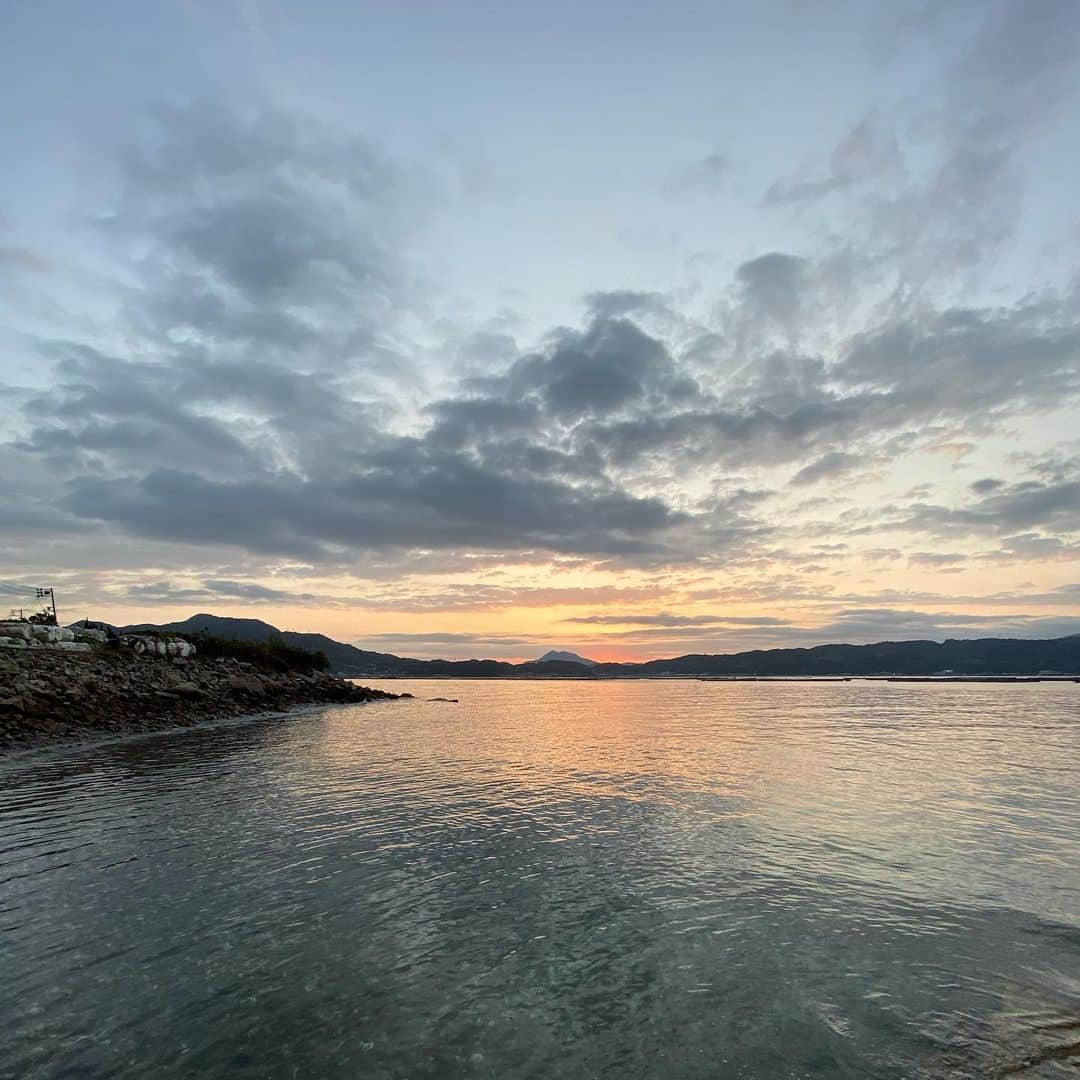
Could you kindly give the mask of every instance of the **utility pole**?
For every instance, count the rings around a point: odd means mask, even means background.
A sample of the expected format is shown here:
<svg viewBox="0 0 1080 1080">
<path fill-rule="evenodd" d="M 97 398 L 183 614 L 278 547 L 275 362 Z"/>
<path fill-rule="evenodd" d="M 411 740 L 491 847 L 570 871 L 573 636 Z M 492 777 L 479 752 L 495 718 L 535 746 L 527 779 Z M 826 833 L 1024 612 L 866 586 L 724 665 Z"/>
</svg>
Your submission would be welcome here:
<svg viewBox="0 0 1080 1080">
<path fill-rule="evenodd" d="M 4 581 L 0 581 L 0 595 L 6 594 L 24 597 L 28 600 L 31 596 L 38 601 L 47 601 L 46 610 L 36 616 L 31 616 L 30 621 L 48 623 L 50 617 L 52 625 L 59 625 L 55 599 L 55 593 L 53 587 L 36 587 Z M 19 609 L 19 617 L 23 619 L 25 609 Z"/>
<path fill-rule="evenodd" d="M 52 616 L 52 625 L 59 625 L 56 610 L 54 589 L 51 587 L 40 587 L 35 590 L 37 599 L 48 600 L 51 606 Z"/>
</svg>

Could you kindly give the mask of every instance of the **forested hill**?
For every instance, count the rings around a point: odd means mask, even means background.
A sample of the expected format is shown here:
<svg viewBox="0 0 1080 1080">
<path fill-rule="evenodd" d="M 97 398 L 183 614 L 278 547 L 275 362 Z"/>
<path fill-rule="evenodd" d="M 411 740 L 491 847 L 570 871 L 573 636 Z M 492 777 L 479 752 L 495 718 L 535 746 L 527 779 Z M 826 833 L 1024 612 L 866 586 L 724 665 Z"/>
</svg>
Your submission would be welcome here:
<svg viewBox="0 0 1080 1080">
<path fill-rule="evenodd" d="M 730 654 L 696 654 L 629 665 L 602 665 L 604 674 L 626 673 L 643 675 L 692 674 L 743 676 L 929 675 L 949 673 L 960 675 L 1000 674 L 1033 675 L 1041 673 L 1080 674 L 1080 634 L 1063 638 L 1043 640 L 1001 638 L 899 641 L 860 645 L 830 644 L 810 648 L 759 650 Z"/>
<path fill-rule="evenodd" d="M 284 631 L 262 621 L 202 614 L 157 628 L 182 633 L 204 633 L 246 641 L 262 641 L 278 635 L 290 645 L 327 654 L 332 670 L 342 675 L 417 677 L 447 676 L 489 678 L 572 677 L 576 678 L 653 677 L 668 675 L 772 676 L 881 675 L 930 675 L 948 672 L 959 675 L 1003 674 L 1028 675 L 1047 673 L 1080 675 L 1080 635 L 1048 640 L 993 638 L 964 640 L 884 642 L 864 645 L 832 644 L 808 648 L 759 650 L 730 654 L 696 654 L 639 663 L 585 665 L 571 661 L 535 661 L 519 664 L 487 659 L 455 661 L 406 658 L 387 653 L 364 650 L 319 634 Z"/>
</svg>

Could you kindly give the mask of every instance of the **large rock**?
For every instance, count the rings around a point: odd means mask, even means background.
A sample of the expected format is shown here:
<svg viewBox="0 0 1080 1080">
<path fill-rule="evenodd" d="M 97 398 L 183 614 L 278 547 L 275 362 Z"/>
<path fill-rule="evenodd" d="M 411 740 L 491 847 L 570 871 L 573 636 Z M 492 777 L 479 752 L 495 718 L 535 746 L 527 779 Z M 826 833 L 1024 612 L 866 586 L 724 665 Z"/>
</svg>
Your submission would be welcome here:
<svg viewBox="0 0 1080 1080">
<path fill-rule="evenodd" d="M 237 675 L 226 678 L 226 687 L 235 692 L 261 695 L 265 693 L 266 688 L 263 682 L 257 677 L 245 675 Z"/>
</svg>

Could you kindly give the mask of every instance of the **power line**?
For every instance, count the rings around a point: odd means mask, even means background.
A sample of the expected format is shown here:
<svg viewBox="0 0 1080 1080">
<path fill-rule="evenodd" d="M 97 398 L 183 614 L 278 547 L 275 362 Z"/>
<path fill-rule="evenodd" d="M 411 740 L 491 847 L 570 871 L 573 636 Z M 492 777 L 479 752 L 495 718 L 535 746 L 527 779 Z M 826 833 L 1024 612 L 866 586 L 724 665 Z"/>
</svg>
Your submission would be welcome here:
<svg viewBox="0 0 1080 1080">
<path fill-rule="evenodd" d="M 0 594 L 9 595 L 20 595 L 37 598 L 41 598 L 45 594 L 49 593 L 52 590 L 9 582 L 0 581 Z"/>
</svg>

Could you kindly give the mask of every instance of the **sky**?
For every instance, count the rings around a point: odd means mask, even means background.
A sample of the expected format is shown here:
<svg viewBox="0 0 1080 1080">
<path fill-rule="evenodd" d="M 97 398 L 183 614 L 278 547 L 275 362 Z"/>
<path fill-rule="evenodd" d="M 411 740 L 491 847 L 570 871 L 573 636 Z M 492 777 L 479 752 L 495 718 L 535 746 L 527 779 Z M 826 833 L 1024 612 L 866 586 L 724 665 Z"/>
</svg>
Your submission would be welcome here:
<svg viewBox="0 0 1080 1080">
<path fill-rule="evenodd" d="M 358 3 L 192 0 L 166 2 L 6 4 L 0 52 L 0 403 L 0 579 L 55 588 L 61 617 L 164 622 L 202 611 L 258 619 L 402 655 L 523 659 L 563 646 L 602 660 L 909 638 L 1060 635 L 1080 632 L 1080 9 L 1073 0 L 697 3 Z"/>
</svg>

